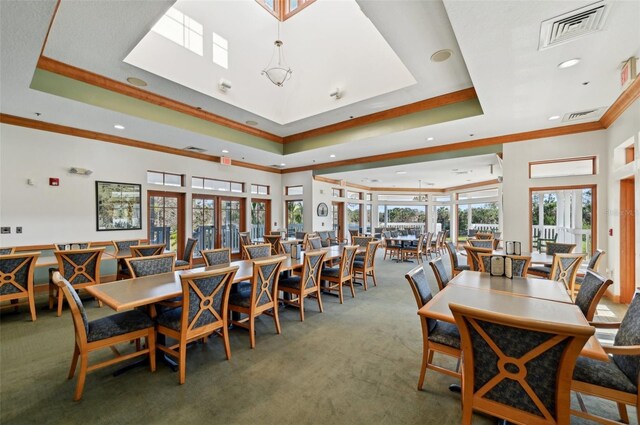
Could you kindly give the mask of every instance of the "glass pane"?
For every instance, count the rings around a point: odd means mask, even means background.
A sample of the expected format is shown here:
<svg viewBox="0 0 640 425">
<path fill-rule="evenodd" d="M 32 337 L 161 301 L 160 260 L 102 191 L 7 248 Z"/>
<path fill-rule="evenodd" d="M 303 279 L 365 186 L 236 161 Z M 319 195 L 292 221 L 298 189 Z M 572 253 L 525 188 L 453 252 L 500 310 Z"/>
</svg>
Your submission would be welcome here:
<svg viewBox="0 0 640 425">
<path fill-rule="evenodd" d="M 295 234 L 295 232 L 299 232 L 303 231 L 303 201 L 299 200 L 297 201 L 287 201 L 287 228 L 288 234 Z"/>
<path fill-rule="evenodd" d="M 366 200 L 368 201 L 372 201 L 372 195 L 371 193 L 367 193 L 366 196 Z"/>
<path fill-rule="evenodd" d="M 458 205 L 458 241 L 465 241 L 468 237 L 468 211 L 469 205 Z"/>
<path fill-rule="evenodd" d="M 348 230 L 352 230 L 356 231 L 361 232 L 360 213 L 360 204 L 347 203 L 347 216 Z"/>
<path fill-rule="evenodd" d="M 594 163 L 595 159 L 590 158 L 584 160 L 564 161 L 560 162 L 540 163 L 530 163 L 530 178 L 539 178 L 558 177 L 569 176 L 590 175 L 594 175 Z"/>
<path fill-rule="evenodd" d="M 238 253 L 240 248 L 239 241 L 240 215 L 241 217 L 240 205 L 240 201 L 224 200 L 221 204 L 221 223 L 222 241 L 221 246 L 231 248 L 231 253 Z"/>
<path fill-rule="evenodd" d="M 231 181 L 230 186 L 232 192 L 241 193 L 243 192 L 243 184 L 241 183 L 232 182 Z"/>
<path fill-rule="evenodd" d="M 269 187 L 267 186 L 259 186 L 258 190 L 258 194 L 268 195 L 269 193 Z"/>
<path fill-rule="evenodd" d="M 266 215 L 266 204 L 263 202 L 252 202 L 252 209 L 251 213 L 252 221 L 251 235 L 252 239 L 262 238 L 265 233 Z"/>
<path fill-rule="evenodd" d="M 368 204 L 367 206 L 366 204 L 366 227 L 365 231 L 368 232 L 372 232 L 372 205 Z"/>
<path fill-rule="evenodd" d="M 471 217 L 472 221 L 471 225 L 471 229 L 486 233 L 490 233 L 497 232 L 499 228 L 498 223 L 498 208 L 497 203 L 488 203 L 484 204 L 471 204 Z"/>
<path fill-rule="evenodd" d="M 204 188 L 203 184 L 203 180 L 202 178 L 192 177 L 192 182 L 191 187 L 194 188 L 202 189 Z"/>
<path fill-rule="evenodd" d="M 200 250 L 207 249 L 211 249 L 215 248 L 215 204 L 213 199 L 193 198 L 192 217 L 192 226 L 193 228 L 192 237 L 198 240 L 194 254 L 194 258 L 197 258 L 201 257 Z"/>
<path fill-rule="evenodd" d="M 147 183 L 163 185 L 164 181 L 164 177 L 163 173 L 148 171 L 147 174 Z"/>
<path fill-rule="evenodd" d="M 347 191 L 347 198 L 349 199 L 360 200 L 361 198 L 361 194 L 362 193 L 358 192 Z"/>
<path fill-rule="evenodd" d="M 478 191 L 472 192 L 461 193 L 457 196 L 459 200 L 465 200 L 482 198 L 493 197 L 498 197 L 498 189 L 489 189 L 487 190 Z"/>
<path fill-rule="evenodd" d="M 426 221 L 426 206 L 391 206 L 387 205 L 387 224 L 391 227 L 401 230 L 422 232 Z"/>
<path fill-rule="evenodd" d="M 449 238 L 451 235 L 451 227 L 450 216 L 451 206 L 437 206 L 436 209 L 436 228 L 435 230 L 439 232 L 443 230 L 448 232 Z"/>
<path fill-rule="evenodd" d="M 303 186 L 289 186 L 291 187 L 287 187 L 286 195 L 302 195 L 303 193 Z"/>
<path fill-rule="evenodd" d="M 178 187 L 182 186 L 182 177 L 181 175 L 169 174 L 165 174 L 165 185 L 170 186 L 178 186 Z"/>
</svg>

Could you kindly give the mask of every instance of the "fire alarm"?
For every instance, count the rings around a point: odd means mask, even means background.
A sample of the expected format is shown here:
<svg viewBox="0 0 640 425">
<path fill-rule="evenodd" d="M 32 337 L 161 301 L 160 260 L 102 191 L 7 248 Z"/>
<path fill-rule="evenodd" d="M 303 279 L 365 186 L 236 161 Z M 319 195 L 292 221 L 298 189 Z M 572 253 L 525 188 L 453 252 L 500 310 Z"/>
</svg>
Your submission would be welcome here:
<svg viewBox="0 0 640 425">
<path fill-rule="evenodd" d="M 49 178 L 49 185 L 52 186 L 59 186 L 59 178 Z"/>
</svg>

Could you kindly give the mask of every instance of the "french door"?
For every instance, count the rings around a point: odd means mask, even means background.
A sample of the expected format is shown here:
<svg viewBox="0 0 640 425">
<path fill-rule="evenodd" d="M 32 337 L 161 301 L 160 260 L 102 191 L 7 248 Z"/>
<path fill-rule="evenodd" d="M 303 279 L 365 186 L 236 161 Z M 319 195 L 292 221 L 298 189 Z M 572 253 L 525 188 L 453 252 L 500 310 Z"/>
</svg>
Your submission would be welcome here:
<svg viewBox="0 0 640 425">
<path fill-rule="evenodd" d="M 155 191 L 148 191 L 148 239 L 150 244 L 165 244 L 165 249 L 172 252 L 176 252 L 178 258 L 182 258 L 184 247 L 184 205 L 185 195 L 182 193 Z"/>
<path fill-rule="evenodd" d="M 245 230 L 245 200 L 242 198 L 226 197 L 219 197 L 219 221 L 220 225 L 219 246 L 226 248 L 230 248 L 232 254 L 240 254 L 239 232 Z"/>
<path fill-rule="evenodd" d="M 239 232 L 245 230 L 245 199 L 241 198 L 194 194 L 192 198 L 192 237 L 198 240 L 194 254 L 194 258 L 201 258 L 200 250 L 220 248 L 230 248 L 232 255 L 240 254 Z"/>
<path fill-rule="evenodd" d="M 336 235 L 339 240 L 344 238 L 345 236 L 343 232 L 344 214 L 344 202 L 332 202 L 332 215 L 333 229 L 336 233 Z"/>
<path fill-rule="evenodd" d="M 264 199 L 252 199 L 251 212 L 251 239 L 257 239 L 262 238 L 264 234 L 271 234 L 271 229 L 270 225 L 271 219 L 271 201 Z"/>
</svg>

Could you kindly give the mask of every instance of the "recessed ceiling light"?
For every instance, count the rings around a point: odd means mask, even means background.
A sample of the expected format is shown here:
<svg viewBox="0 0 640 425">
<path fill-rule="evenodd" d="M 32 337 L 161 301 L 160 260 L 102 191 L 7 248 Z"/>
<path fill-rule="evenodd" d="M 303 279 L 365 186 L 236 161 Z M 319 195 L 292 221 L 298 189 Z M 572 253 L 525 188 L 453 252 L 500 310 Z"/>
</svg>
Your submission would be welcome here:
<svg viewBox="0 0 640 425">
<path fill-rule="evenodd" d="M 551 116 L 547 119 L 551 121 L 560 119 L 560 116 L 556 115 L 552 116 Z"/>
<path fill-rule="evenodd" d="M 124 130 L 125 128 L 124 126 L 119 124 L 115 124 L 114 127 L 116 129 L 120 130 Z"/>
<path fill-rule="evenodd" d="M 580 59 L 579 58 L 575 58 L 560 63 L 559 65 L 558 63 L 558 68 L 563 69 L 571 67 L 577 65 L 580 61 Z"/>
<path fill-rule="evenodd" d="M 407 174 L 407 171 L 396 171 L 397 176 L 398 175 L 402 175 Z"/>
<path fill-rule="evenodd" d="M 452 50 L 448 49 L 444 49 L 436 52 L 431 56 L 430 60 L 433 62 L 443 62 L 447 60 L 451 57 L 453 53 Z"/>
<path fill-rule="evenodd" d="M 130 84 L 141 87 L 147 86 L 147 82 L 144 81 L 144 80 L 134 77 L 128 77 L 127 80 Z"/>
<path fill-rule="evenodd" d="M 257 126 L 258 124 L 258 122 L 253 120 L 249 120 L 245 121 L 246 124 L 252 126 Z"/>
<path fill-rule="evenodd" d="M 429 137 L 428 136 L 427 141 L 433 141 L 434 139 L 434 137 Z"/>
<path fill-rule="evenodd" d="M 337 156 L 335 154 L 331 154 L 330 157 L 330 158 L 334 158 Z"/>
<path fill-rule="evenodd" d="M 284 166 L 287 164 L 283 163 L 280 163 L 280 166 Z"/>
<path fill-rule="evenodd" d="M 222 153 L 226 153 L 224 154 L 229 153 L 229 151 L 225 149 L 224 150 L 223 148 Z"/>
</svg>

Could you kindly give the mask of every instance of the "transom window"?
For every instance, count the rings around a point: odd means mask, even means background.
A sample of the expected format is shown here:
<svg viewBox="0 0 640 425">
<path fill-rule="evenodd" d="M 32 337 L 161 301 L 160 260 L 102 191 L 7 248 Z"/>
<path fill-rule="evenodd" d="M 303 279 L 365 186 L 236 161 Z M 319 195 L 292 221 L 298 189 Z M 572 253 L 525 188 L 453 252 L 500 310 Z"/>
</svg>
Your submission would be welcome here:
<svg viewBox="0 0 640 425">
<path fill-rule="evenodd" d="M 291 195 L 303 195 L 304 189 L 305 188 L 301 185 L 299 186 L 288 186 L 287 185 L 285 194 L 288 196 Z"/>
<path fill-rule="evenodd" d="M 274 16 L 282 22 L 314 2 L 316 0 L 255 0 Z"/>
<path fill-rule="evenodd" d="M 253 184 L 251 184 L 251 194 L 268 195 L 270 192 L 270 187 L 265 185 Z"/>
<path fill-rule="evenodd" d="M 361 192 L 347 191 L 347 198 L 350 199 L 358 200 L 362 199 L 362 194 Z"/>
<path fill-rule="evenodd" d="M 192 177 L 192 183 L 191 187 L 197 189 L 214 190 L 226 192 L 243 193 L 244 191 L 244 183 L 229 181 L 205 178 L 201 177 Z"/>
<path fill-rule="evenodd" d="M 342 189 L 332 188 L 332 197 L 336 197 L 339 198 L 343 197 L 343 191 Z"/>
<path fill-rule="evenodd" d="M 184 14 L 175 8 L 171 7 L 153 27 L 152 31 L 201 56 L 203 55 L 203 25 L 195 20 Z"/>
<path fill-rule="evenodd" d="M 184 175 L 164 172 L 151 171 L 147 171 L 147 183 L 168 186 L 180 187 L 184 186 Z"/>
</svg>

